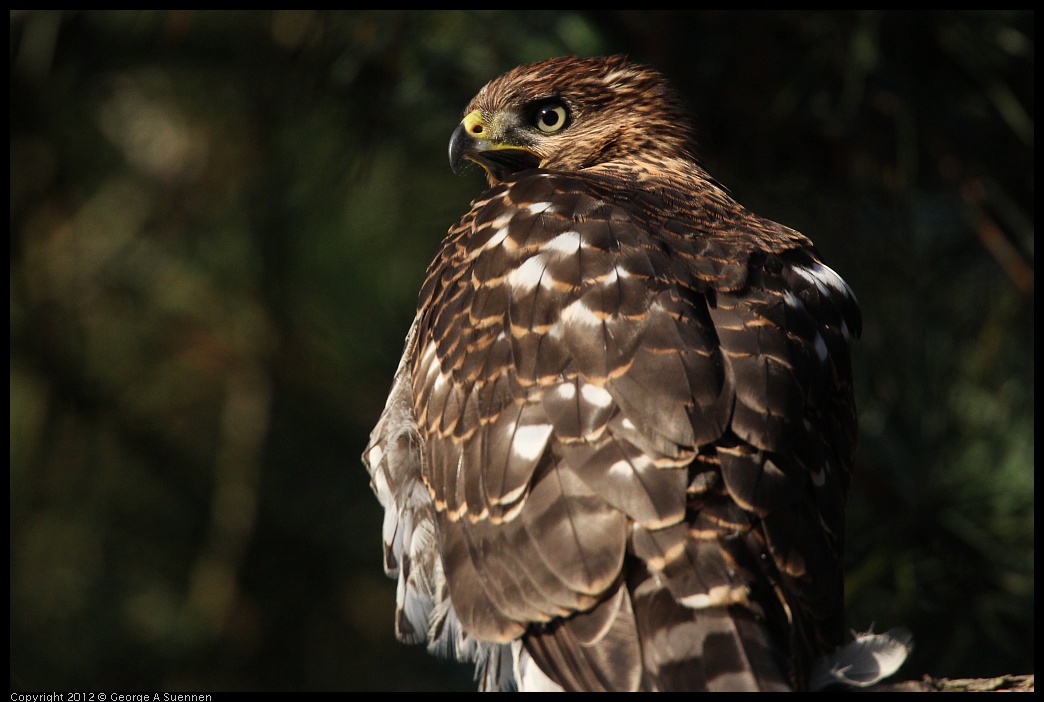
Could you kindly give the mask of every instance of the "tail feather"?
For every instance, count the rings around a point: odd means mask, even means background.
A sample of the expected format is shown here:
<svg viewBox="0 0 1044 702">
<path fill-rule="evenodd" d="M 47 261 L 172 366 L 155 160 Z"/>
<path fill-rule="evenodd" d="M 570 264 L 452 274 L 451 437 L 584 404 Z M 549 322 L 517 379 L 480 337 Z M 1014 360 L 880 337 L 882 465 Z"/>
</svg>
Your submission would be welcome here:
<svg viewBox="0 0 1044 702">
<path fill-rule="evenodd" d="M 741 605 L 721 606 L 693 609 L 678 603 L 669 590 L 650 578 L 637 587 L 634 594 L 634 604 L 639 632 L 643 645 L 646 688 L 658 691 L 700 690 L 711 691 L 787 691 L 791 688 L 776 649 L 769 639 L 764 625 L 751 610 Z"/>
<path fill-rule="evenodd" d="M 532 630 L 525 636 L 525 650 L 543 673 L 567 691 L 636 691 L 640 689 L 642 677 L 642 657 L 630 595 L 626 587 L 620 584 L 613 594 L 591 610 L 563 620 L 558 620 L 545 629 Z"/>
</svg>

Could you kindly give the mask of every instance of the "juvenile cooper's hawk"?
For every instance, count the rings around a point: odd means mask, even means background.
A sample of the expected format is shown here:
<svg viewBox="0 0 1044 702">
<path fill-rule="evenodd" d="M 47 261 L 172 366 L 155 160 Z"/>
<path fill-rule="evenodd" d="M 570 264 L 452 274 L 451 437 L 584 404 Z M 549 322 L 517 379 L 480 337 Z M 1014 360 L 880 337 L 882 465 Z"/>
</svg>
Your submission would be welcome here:
<svg viewBox="0 0 1044 702">
<path fill-rule="evenodd" d="M 398 579 L 397 634 L 405 642 L 425 642 L 434 651 L 476 661 L 481 686 L 579 690 L 778 689 L 807 687 L 813 663 L 841 644 L 844 624 L 842 558 L 844 511 L 856 433 L 849 345 L 860 330 L 860 313 L 850 287 L 821 261 L 807 236 L 745 210 L 696 163 L 688 117 L 660 74 L 621 58 L 557 58 L 518 68 L 487 84 L 470 103 L 448 146 L 454 171 L 466 159 L 485 168 L 490 187 L 450 231 L 429 268 L 390 397 L 363 457 L 384 510 L 385 571 Z"/>
</svg>

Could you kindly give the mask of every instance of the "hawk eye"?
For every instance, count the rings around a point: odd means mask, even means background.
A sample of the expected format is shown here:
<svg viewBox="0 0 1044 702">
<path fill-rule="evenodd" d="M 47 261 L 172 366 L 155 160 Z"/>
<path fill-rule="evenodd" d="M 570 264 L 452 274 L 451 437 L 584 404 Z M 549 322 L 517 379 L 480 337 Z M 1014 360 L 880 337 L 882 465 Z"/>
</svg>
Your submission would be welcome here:
<svg viewBox="0 0 1044 702">
<path fill-rule="evenodd" d="M 533 122 L 538 129 L 543 132 L 549 134 L 557 132 L 564 128 L 567 124 L 569 120 L 569 113 L 565 105 L 559 101 L 555 100 L 539 104 L 534 111 Z"/>
</svg>

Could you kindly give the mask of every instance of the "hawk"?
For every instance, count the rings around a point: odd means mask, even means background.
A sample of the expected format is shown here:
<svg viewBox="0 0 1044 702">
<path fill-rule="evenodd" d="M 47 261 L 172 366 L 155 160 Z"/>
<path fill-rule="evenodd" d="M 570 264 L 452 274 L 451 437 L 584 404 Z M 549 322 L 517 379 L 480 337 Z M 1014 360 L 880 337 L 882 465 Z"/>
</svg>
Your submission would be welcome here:
<svg viewBox="0 0 1044 702">
<path fill-rule="evenodd" d="M 479 683 L 485 689 L 643 690 L 775 690 L 808 688 L 816 663 L 842 643 L 844 629 L 842 554 L 846 495 L 857 433 L 849 346 L 860 331 L 860 311 L 850 286 L 821 260 L 809 238 L 741 207 L 696 161 L 689 118 L 662 74 L 621 57 L 569 58 L 518 67 L 484 86 L 467 107 L 448 144 L 452 168 L 471 161 L 484 169 L 490 186 L 449 231 L 428 271 L 387 403 L 363 456 L 385 514 L 383 532 L 385 572 L 397 580 L 396 632 L 401 640 L 476 663 Z"/>
</svg>

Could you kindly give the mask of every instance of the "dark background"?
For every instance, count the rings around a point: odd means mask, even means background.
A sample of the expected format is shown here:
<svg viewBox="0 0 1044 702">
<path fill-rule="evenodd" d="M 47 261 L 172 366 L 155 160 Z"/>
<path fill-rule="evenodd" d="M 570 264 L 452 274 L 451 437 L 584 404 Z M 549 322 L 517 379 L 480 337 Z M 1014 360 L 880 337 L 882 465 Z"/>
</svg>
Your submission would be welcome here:
<svg viewBox="0 0 1044 702">
<path fill-rule="evenodd" d="M 359 457 L 391 383 L 424 269 L 442 236 L 484 186 L 478 170 L 454 177 L 447 164 L 447 140 L 469 99 L 485 81 L 518 64 L 561 54 L 626 53 L 667 73 L 693 108 L 706 167 L 748 207 L 807 233 L 861 298 L 866 331 L 855 352 L 862 438 L 850 503 L 848 593 L 852 628 L 909 626 L 918 644 L 900 677 L 988 675 L 1034 671 L 1033 471 L 1034 17 L 1030 11 L 934 12 L 312 12 L 28 11 L 11 13 L 11 690 L 471 689 L 470 671 L 393 640 L 394 585 L 381 570 L 380 512 Z"/>
</svg>

